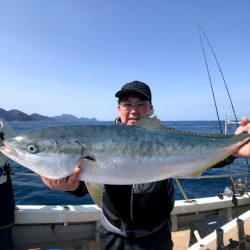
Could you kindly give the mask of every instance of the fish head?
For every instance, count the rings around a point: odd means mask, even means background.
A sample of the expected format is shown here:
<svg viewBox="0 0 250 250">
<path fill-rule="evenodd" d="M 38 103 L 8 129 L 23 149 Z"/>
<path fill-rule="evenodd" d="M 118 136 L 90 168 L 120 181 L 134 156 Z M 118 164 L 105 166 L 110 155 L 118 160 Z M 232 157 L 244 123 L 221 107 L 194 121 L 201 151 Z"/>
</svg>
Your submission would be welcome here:
<svg viewBox="0 0 250 250">
<path fill-rule="evenodd" d="M 80 157 L 79 153 L 70 157 L 68 151 L 66 155 L 62 148 L 62 143 L 58 140 L 52 136 L 47 136 L 44 130 L 35 130 L 23 133 L 22 133 L 13 138 L 8 139 L 3 141 L 3 145 L 0 150 L 5 155 L 9 158 L 21 165 L 33 171 L 38 174 L 46 177 L 52 179 L 58 179 L 63 178 L 72 174 L 75 168 Z"/>
</svg>

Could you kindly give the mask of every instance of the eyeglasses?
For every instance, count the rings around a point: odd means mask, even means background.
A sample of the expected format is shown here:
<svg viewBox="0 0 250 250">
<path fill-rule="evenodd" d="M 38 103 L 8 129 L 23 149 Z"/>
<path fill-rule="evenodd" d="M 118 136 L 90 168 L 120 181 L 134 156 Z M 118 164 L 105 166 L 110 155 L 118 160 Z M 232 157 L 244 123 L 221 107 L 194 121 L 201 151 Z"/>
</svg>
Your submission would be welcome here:
<svg viewBox="0 0 250 250">
<path fill-rule="evenodd" d="M 123 103 L 119 104 L 124 108 L 125 111 L 131 111 L 132 109 L 143 110 L 147 108 L 147 106 L 148 102 L 139 102 L 137 103 Z"/>
</svg>

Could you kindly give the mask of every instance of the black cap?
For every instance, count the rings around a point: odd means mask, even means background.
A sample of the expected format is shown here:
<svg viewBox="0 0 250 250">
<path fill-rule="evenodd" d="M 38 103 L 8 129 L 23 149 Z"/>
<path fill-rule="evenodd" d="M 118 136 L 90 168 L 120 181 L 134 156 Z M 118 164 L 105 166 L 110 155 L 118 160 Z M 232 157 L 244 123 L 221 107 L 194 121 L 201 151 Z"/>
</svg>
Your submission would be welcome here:
<svg viewBox="0 0 250 250">
<path fill-rule="evenodd" d="M 151 101 L 151 91 L 148 85 L 142 82 L 138 81 L 131 81 L 133 82 L 126 83 L 126 84 L 122 86 L 121 90 L 116 93 L 115 96 L 116 97 L 120 98 L 119 99 L 126 94 L 134 93 L 144 97 L 149 100 Z"/>
</svg>

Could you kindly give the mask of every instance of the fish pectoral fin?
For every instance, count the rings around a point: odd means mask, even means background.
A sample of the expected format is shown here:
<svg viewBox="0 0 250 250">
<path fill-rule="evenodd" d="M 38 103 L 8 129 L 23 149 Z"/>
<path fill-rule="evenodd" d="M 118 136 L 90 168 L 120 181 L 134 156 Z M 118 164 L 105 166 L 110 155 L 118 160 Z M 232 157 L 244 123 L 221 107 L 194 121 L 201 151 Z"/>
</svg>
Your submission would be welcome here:
<svg viewBox="0 0 250 250">
<path fill-rule="evenodd" d="M 103 184 L 95 183 L 93 183 L 85 182 L 87 188 L 90 195 L 92 199 L 96 204 L 99 208 L 102 208 L 102 198 L 103 194 L 104 186 Z"/>
</svg>

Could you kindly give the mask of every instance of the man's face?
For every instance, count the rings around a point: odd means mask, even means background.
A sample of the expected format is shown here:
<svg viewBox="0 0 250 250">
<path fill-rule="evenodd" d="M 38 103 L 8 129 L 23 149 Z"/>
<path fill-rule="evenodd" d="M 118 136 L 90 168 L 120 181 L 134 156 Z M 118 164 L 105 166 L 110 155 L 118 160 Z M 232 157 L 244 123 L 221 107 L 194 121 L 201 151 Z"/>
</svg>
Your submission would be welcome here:
<svg viewBox="0 0 250 250">
<path fill-rule="evenodd" d="M 152 110 L 152 106 L 149 100 L 142 100 L 138 97 L 133 95 L 130 95 L 127 99 L 126 101 L 121 101 L 121 102 L 118 106 L 118 110 L 120 118 L 121 118 L 121 122 L 126 124 L 129 125 L 135 125 L 139 120 L 139 119 L 143 117 Z"/>
</svg>

